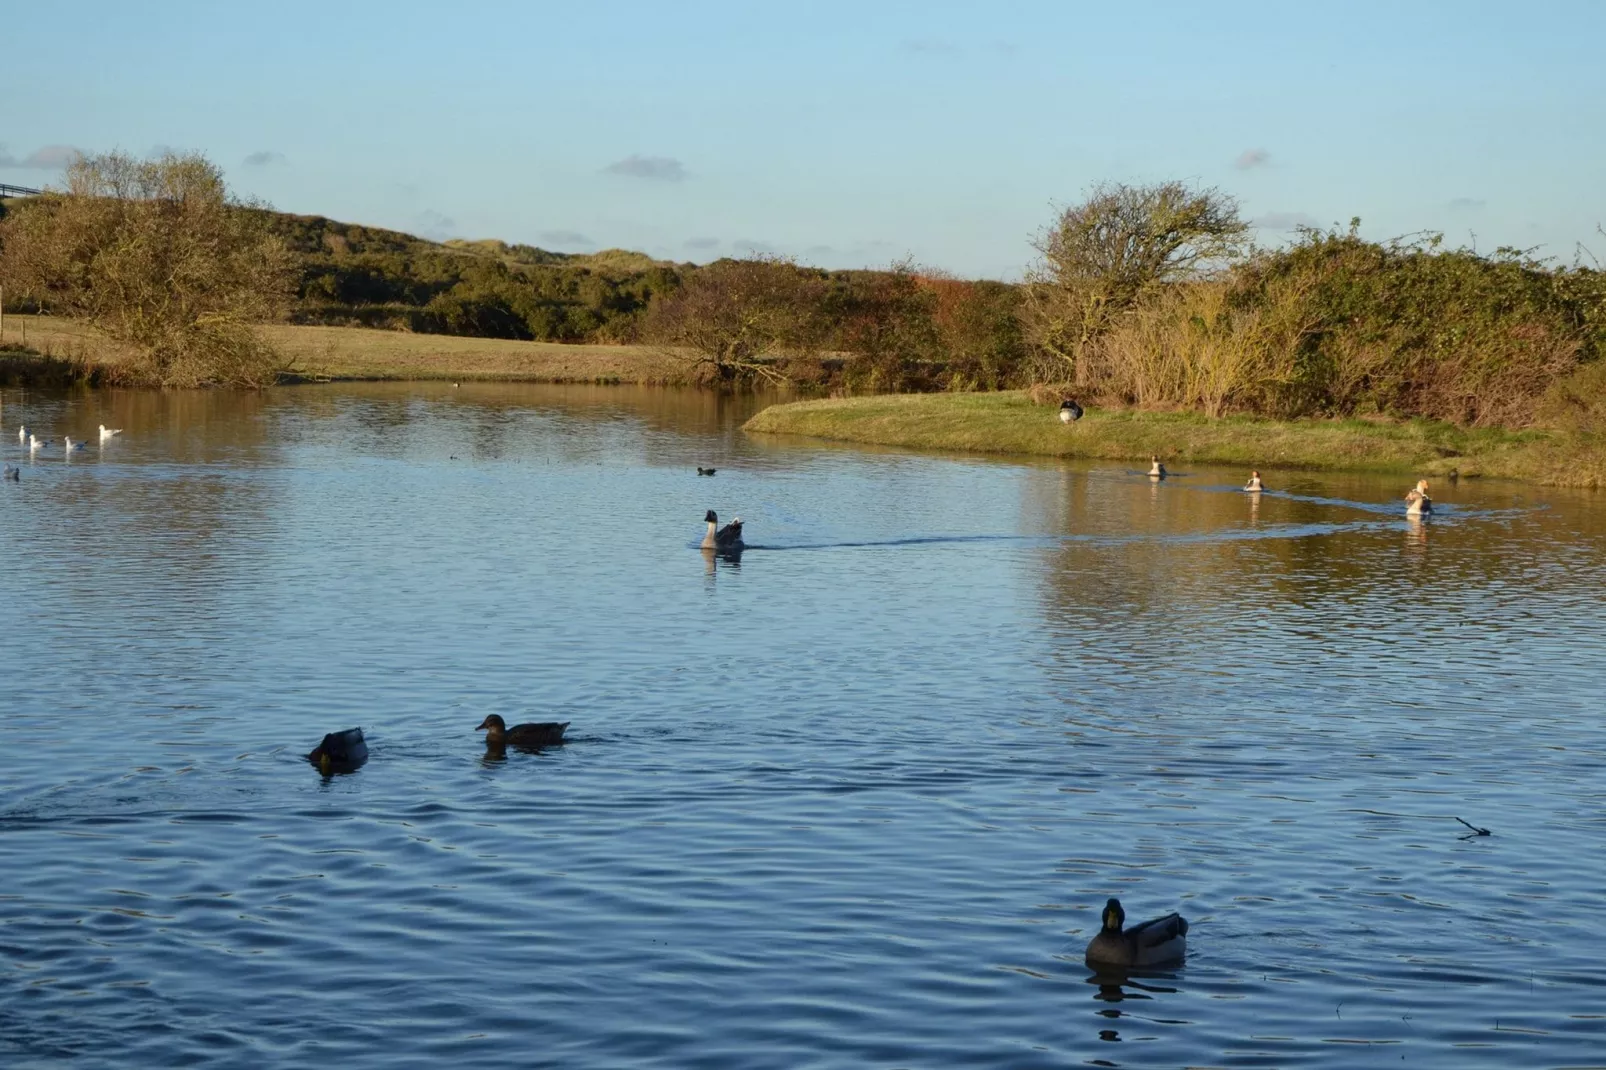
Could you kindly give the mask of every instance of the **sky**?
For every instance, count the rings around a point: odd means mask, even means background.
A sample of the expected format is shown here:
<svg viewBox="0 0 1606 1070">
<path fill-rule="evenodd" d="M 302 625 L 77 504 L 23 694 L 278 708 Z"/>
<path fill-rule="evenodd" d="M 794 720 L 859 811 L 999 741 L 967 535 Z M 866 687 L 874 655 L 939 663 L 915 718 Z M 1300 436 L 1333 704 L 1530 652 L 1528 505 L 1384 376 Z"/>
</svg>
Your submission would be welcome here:
<svg viewBox="0 0 1606 1070">
<path fill-rule="evenodd" d="M 224 168 L 232 189 L 280 209 L 443 237 L 496 238 L 576 253 L 620 246 L 683 262 L 766 251 L 825 267 L 883 266 L 905 259 L 967 277 L 1018 278 L 1033 258 L 1032 238 L 1095 183 L 1185 180 L 1234 195 L 1265 245 L 1289 240 L 1294 225 L 1360 225 L 1372 239 L 1440 230 L 1450 245 L 1534 247 L 1563 263 L 1606 250 L 1606 1 L 1591 0 L 1291 3 L 880 2 L 702 3 L 433 3 L 282 0 L 273 4 L 81 2 L 30 7 L 25 18 L 5 18 L 0 182 L 36 187 L 56 182 L 70 152 L 198 150 Z"/>
</svg>

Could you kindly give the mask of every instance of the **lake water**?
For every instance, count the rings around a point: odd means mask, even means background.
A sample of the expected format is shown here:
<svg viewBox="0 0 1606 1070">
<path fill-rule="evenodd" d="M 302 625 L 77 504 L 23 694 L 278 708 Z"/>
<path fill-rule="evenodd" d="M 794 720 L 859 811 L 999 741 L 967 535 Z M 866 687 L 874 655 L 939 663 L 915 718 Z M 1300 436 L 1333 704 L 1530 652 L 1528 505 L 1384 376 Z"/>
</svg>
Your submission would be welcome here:
<svg viewBox="0 0 1606 1070">
<path fill-rule="evenodd" d="M 0 486 L 4 636 L 0 688 L 0 1066 L 492 1067 L 1606 1066 L 1606 612 L 1606 497 L 1475 481 L 1432 488 L 1442 514 L 1415 524 L 1401 514 L 1407 479 L 1265 471 L 1272 492 L 1257 502 L 1236 490 L 1246 472 L 1185 467 L 1161 486 L 1122 466 L 923 456 L 743 435 L 754 400 L 661 390 L 472 384 L 298 387 L 258 394 L 4 392 L 0 449 L 22 478 Z M 1081 955 L 1111 894 L 1137 919 L 1177 908 L 1192 922 L 1186 965 L 1139 978 L 1094 978 Z M 488 714 L 573 722 L 566 748 L 488 757 L 474 726 Z M 359 772 L 323 779 L 302 757 L 327 730 L 362 725 L 373 755 Z M 695 547 L 708 508 L 744 518 L 750 547 L 739 561 L 708 560 Z M 100 422 L 127 429 L 101 449 L 19 451 L 17 424 L 93 439 Z"/>
</svg>

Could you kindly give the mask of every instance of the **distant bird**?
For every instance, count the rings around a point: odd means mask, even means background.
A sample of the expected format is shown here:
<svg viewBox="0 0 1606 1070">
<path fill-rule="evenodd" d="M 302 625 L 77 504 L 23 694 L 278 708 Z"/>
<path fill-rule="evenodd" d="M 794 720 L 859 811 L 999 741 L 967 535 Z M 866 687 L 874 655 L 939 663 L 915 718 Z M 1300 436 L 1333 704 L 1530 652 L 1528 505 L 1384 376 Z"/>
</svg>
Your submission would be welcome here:
<svg viewBox="0 0 1606 1070">
<path fill-rule="evenodd" d="M 704 517 L 708 527 L 700 548 L 727 551 L 738 551 L 744 548 L 742 536 L 742 520 L 738 517 L 721 529 L 717 528 L 718 520 L 716 512 L 710 509 Z"/>
<path fill-rule="evenodd" d="M 20 468 L 9 464 L 4 467 L 3 478 L 6 481 L 16 481 L 20 482 Z"/>
<path fill-rule="evenodd" d="M 1063 422 L 1069 424 L 1078 420 L 1082 417 L 1084 410 L 1073 400 L 1068 398 L 1063 400 L 1059 410 L 1059 419 Z"/>
<path fill-rule="evenodd" d="M 712 467 L 708 468 L 697 466 L 697 474 L 700 476 L 714 476 L 716 473 L 716 469 Z"/>
<path fill-rule="evenodd" d="M 1449 481 L 1453 483 L 1457 482 L 1460 477 L 1459 469 L 1452 467 L 1447 474 Z"/>
<path fill-rule="evenodd" d="M 1431 500 L 1428 494 L 1428 482 L 1423 478 L 1416 485 L 1405 497 L 1407 504 L 1406 515 L 1431 515 L 1433 510 Z"/>
<path fill-rule="evenodd" d="M 1243 489 L 1247 492 L 1260 492 L 1266 489 L 1263 484 L 1261 477 L 1257 469 L 1251 473 L 1251 477 Z"/>
<path fill-rule="evenodd" d="M 109 429 L 103 423 L 99 427 L 99 438 L 102 443 L 113 437 L 122 433 L 122 429 Z"/>
<path fill-rule="evenodd" d="M 335 772 L 352 772 L 368 759 L 368 751 L 361 727 L 326 734 L 320 744 L 307 755 L 307 760 L 319 768 L 325 776 Z"/>
<path fill-rule="evenodd" d="M 1173 963 L 1184 959 L 1186 950 L 1185 939 L 1188 928 L 1188 922 L 1176 912 L 1124 929 L 1125 913 L 1118 899 L 1110 897 L 1104 910 L 1101 930 L 1088 945 L 1085 955 L 1087 964 L 1120 967 L 1140 967 Z"/>
<path fill-rule="evenodd" d="M 486 716 L 476 730 L 485 730 L 487 747 L 499 747 L 511 744 L 518 747 L 539 747 L 560 745 L 564 743 L 564 733 L 571 722 L 528 723 L 507 727 L 503 718 L 495 713 Z"/>
<path fill-rule="evenodd" d="M 50 445 L 49 440 L 40 439 L 37 435 L 30 433 L 28 439 L 29 451 L 33 452 Z"/>
<path fill-rule="evenodd" d="M 64 435 L 63 445 L 66 452 L 71 452 L 84 449 L 87 443 L 82 440 L 74 440 Z"/>
<path fill-rule="evenodd" d="M 1151 468 L 1148 473 L 1149 477 L 1158 480 L 1166 479 L 1167 473 L 1165 468 L 1156 455 L 1151 455 Z"/>
<path fill-rule="evenodd" d="M 19 426 L 18 435 L 19 443 L 27 443 L 29 432 L 27 427 L 25 425 Z"/>
</svg>

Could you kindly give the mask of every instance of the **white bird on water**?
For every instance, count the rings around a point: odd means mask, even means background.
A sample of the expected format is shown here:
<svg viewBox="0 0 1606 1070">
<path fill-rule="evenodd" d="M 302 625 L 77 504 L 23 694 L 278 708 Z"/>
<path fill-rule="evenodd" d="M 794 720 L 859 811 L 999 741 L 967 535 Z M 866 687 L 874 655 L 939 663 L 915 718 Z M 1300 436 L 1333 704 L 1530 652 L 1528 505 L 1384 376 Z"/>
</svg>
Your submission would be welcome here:
<svg viewBox="0 0 1606 1070">
<path fill-rule="evenodd" d="M 74 451 L 85 449 L 86 442 L 82 440 L 74 440 L 65 435 L 63 445 L 66 452 L 70 453 Z"/>
<path fill-rule="evenodd" d="M 50 445 L 50 441 L 41 439 L 35 434 L 30 433 L 28 437 L 29 452 L 33 452 Z"/>
<path fill-rule="evenodd" d="M 19 443 L 27 443 L 29 432 L 27 427 L 25 425 L 19 426 L 18 437 Z"/>
<path fill-rule="evenodd" d="M 122 433 L 122 429 L 109 429 L 103 423 L 99 427 L 99 433 L 100 441 L 103 442 L 117 435 Z"/>
</svg>

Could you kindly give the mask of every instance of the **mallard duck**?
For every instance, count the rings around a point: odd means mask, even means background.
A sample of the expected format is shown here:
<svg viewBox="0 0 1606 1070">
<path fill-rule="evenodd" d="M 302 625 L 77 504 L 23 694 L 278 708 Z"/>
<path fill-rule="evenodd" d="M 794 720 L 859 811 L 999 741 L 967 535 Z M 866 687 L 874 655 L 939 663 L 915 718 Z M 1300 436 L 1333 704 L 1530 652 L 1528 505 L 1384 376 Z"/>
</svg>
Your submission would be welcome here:
<svg viewBox="0 0 1606 1070">
<path fill-rule="evenodd" d="M 1407 504 L 1407 515 L 1430 515 L 1432 511 L 1432 504 L 1428 492 L 1428 482 L 1423 478 L 1416 485 L 1405 497 Z"/>
<path fill-rule="evenodd" d="M 701 548 L 725 551 L 741 550 L 744 546 L 742 536 L 742 520 L 738 517 L 721 529 L 717 528 L 718 522 L 716 511 L 708 510 L 704 518 L 708 526 L 704 539 L 701 544 Z"/>
<path fill-rule="evenodd" d="M 1059 419 L 1063 422 L 1068 424 L 1077 421 L 1082 417 L 1084 410 L 1073 400 L 1068 398 L 1063 400 L 1059 410 Z"/>
<path fill-rule="evenodd" d="M 1156 455 L 1151 455 L 1151 468 L 1148 473 L 1149 477 L 1155 479 L 1162 480 L 1166 478 L 1167 474 L 1165 467 Z"/>
<path fill-rule="evenodd" d="M 1249 480 L 1243 488 L 1246 492 L 1260 492 L 1265 490 L 1261 477 L 1257 469 L 1252 472 Z"/>
<path fill-rule="evenodd" d="M 1185 937 L 1188 930 L 1188 922 L 1176 912 L 1124 929 L 1125 913 L 1118 899 L 1110 897 L 1104 909 L 1101 930 L 1090 942 L 1084 955 L 1088 964 L 1121 967 L 1139 967 L 1178 962 L 1186 956 Z"/>
<path fill-rule="evenodd" d="M 318 767 L 325 776 L 335 772 L 351 772 L 368 760 L 368 752 L 361 728 L 356 728 L 326 734 L 321 743 L 307 755 L 307 760 Z"/>
<path fill-rule="evenodd" d="M 714 476 L 716 473 L 716 469 L 712 467 L 708 468 L 697 466 L 697 474 L 700 476 Z"/>
<path fill-rule="evenodd" d="M 486 716 L 476 730 L 485 730 L 487 747 L 510 745 L 525 747 L 539 747 L 560 745 L 564 743 L 564 733 L 570 722 L 528 723 L 507 727 L 503 718 L 495 713 Z"/>
<path fill-rule="evenodd" d="M 117 435 L 122 433 L 122 429 L 109 429 L 103 423 L 99 427 L 99 436 L 101 443 Z"/>
</svg>

